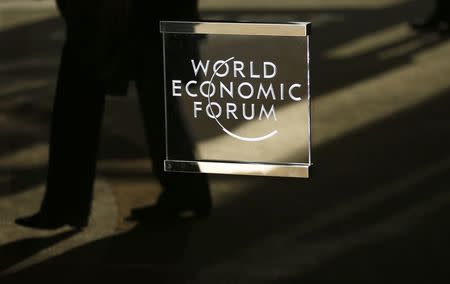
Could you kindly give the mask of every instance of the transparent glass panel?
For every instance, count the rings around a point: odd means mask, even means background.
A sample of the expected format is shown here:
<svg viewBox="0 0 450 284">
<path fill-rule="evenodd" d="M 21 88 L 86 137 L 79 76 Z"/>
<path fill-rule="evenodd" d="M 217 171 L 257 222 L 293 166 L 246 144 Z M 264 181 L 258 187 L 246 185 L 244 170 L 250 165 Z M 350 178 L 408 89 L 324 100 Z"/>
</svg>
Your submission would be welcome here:
<svg viewBox="0 0 450 284">
<path fill-rule="evenodd" d="M 162 22 L 164 41 L 166 88 L 166 107 L 167 161 L 186 162 L 190 165 L 200 162 L 230 163 L 236 167 L 236 163 L 243 163 L 247 167 L 251 167 L 255 164 L 287 166 L 309 166 L 311 162 L 310 151 L 309 41 L 308 30 L 309 25 L 304 23 L 279 25 L 275 24 L 197 23 Z M 182 167 L 182 171 L 199 171 L 197 167 Z M 230 173 L 216 168 L 213 172 Z M 203 167 L 202 172 L 208 172 L 207 167 Z M 170 166 L 166 170 L 177 170 Z"/>
</svg>

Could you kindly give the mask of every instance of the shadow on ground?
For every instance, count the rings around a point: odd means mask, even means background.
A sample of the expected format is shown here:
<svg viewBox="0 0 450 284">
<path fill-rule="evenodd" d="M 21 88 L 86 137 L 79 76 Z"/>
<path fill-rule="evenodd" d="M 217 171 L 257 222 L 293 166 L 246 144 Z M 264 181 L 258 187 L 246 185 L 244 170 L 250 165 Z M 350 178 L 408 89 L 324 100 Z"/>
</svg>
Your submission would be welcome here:
<svg viewBox="0 0 450 284">
<path fill-rule="evenodd" d="M 211 217 L 204 220 L 186 220 L 171 224 L 140 220 L 134 228 L 126 232 L 93 242 L 13 274 L 3 276 L 4 283 L 19 283 L 44 278 L 76 283 L 87 279 L 95 281 L 129 282 L 146 280 L 158 283 L 410 283 L 431 283 L 450 279 L 446 267 L 446 260 L 450 254 L 450 197 L 448 175 L 450 168 L 450 131 L 448 127 L 450 99 L 450 89 L 427 102 L 390 116 L 315 148 L 314 155 L 318 165 L 310 180 L 275 178 L 214 176 L 212 180 L 232 184 L 238 182 L 249 186 L 231 201 L 216 206 Z M 440 44 L 443 39 L 436 39 L 419 48 L 387 61 L 375 56 L 388 47 L 382 47 L 370 53 L 340 61 L 326 58 L 326 50 L 365 34 L 401 23 L 418 9 L 416 2 L 407 3 L 382 11 L 306 11 L 310 14 L 319 13 L 338 14 L 342 19 L 339 26 L 327 25 L 315 29 L 315 93 L 319 96 L 407 63 L 415 52 Z M 43 248 L 71 235 L 55 235 L 47 239 L 26 239 L 0 248 L 0 269 L 10 267 Z M 107 151 L 135 155 L 144 150 L 130 142 L 126 147 L 111 148 Z M 30 144 L 44 137 L 33 136 L 29 140 Z M 27 175 L 20 171 L 21 178 L 27 181 Z M 8 145 L 10 150 L 16 150 L 15 146 Z"/>
</svg>

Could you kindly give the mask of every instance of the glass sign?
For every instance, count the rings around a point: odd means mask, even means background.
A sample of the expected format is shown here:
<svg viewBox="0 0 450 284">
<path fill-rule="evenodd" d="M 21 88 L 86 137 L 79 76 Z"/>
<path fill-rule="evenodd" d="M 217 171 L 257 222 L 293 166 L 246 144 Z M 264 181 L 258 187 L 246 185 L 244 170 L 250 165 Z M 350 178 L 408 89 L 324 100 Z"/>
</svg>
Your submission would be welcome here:
<svg viewBox="0 0 450 284">
<path fill-rule="evenodd" d="M 213 22 L 166 22 L 161 22 L 164 50 L 166 126 L 166 154 L 165 171 L 295 177 L 309 177 L 309 168 L 311 164 L 311 134 L 309 56 L 309 45 L 310 23 L 235 23 Z"/>
</svg>

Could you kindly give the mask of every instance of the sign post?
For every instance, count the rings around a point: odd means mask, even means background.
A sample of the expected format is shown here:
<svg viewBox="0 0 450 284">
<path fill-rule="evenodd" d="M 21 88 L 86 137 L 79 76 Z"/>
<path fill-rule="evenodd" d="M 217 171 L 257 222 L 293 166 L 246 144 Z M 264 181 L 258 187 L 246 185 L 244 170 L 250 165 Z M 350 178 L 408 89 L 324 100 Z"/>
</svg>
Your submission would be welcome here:
<svg viewBox="0 0 450 284">
<path fill-rule="evenodd" d="M 160 22 L 164 45 L 166 128 L 166 158 L 164 166 L 166 171 L 294 177 L 309 177 L 309 169 L 311 165 L 311 133 L 309 55 L 310 23 L 298 23 L 273 24 L 265 23 L 176 22 Z"/>
</svg>

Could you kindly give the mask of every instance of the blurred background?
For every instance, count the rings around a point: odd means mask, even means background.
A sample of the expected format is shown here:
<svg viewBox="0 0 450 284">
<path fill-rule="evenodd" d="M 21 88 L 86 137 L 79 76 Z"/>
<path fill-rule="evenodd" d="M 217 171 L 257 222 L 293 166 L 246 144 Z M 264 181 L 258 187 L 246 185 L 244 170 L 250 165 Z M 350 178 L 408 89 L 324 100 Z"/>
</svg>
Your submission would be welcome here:
<svg viewBox="0 0 450 284">
<path fill-rule="evenodd" d="M 409 28 L 408 21 L 431 14 L 434 2 L 417 0 L 273 0 L 200 0 L 201 15 L 205 20 L 286 21 L 311 21 L 313 25 L 312 37 L 313 170 L 311 179 L 248 177 L 211 175 L 214 208 L 211 217 L 163 226 L 127 220 L 131 209 L 153 204 L 161 190 L 152 172 L 136 95 L 132 88 L 127 97 L 108 97 L 90 225 L 83 232 L 74 232 L 67 228 L 54 231 L 34 230 L 15 226 L 14 219 L 37 212 L 43 194 L 46 174 L 50 117 L 64 27 L 52 0 L 0 0 L 0 275 L 1 283 L 12 283 L 44 277 L 76 282 L 90 280 L 121 282 L 142 279 L 152 283 L 432 283 L 449 281 L 448 262 L 450 254 L 450 107 L 450 39 L 438 33 L 419 33 Z"/>
</svg>

